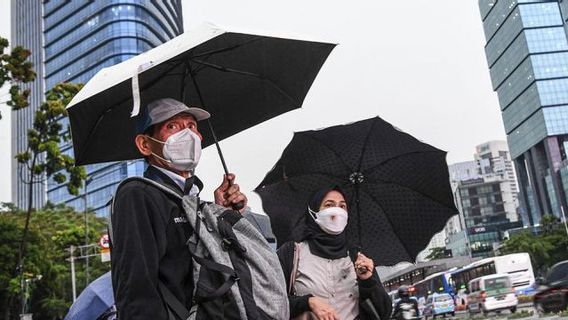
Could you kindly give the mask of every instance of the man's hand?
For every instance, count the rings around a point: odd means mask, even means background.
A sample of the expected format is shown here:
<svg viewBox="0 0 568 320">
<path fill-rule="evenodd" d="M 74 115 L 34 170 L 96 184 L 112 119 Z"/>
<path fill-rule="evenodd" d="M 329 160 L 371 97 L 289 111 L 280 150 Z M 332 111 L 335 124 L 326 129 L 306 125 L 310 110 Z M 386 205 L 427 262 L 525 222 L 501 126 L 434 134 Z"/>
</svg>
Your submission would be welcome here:
<svg viewBox="0 0 568 320">
<path fill-rule="evenodd" d="M 239 184 L 234 184 L 235 175 L 231 173 L 227 175 L 224 175 L 222 184 L 214 191 L 214 195 L 215 203 L 226 208 L 230 208 L 234 205 L 242 201 L 244 205 L 240 212 L 243 213 L 246 207 L 248 201 L 245 195 L 240 192 Z"/>
<path fill-rule="evenodd" d="M 370 278 L 372 276 L 374 268 L 374 264 L 372 259 L 366 257 L 366 256 L 359 252 L 357 258 L 355 262 L 355 269 L 357 276 L 360 280 L 366 280 Z"/>
<path fill-rule="evenodd" d="M 340 320 L 335 310 L 324 300 L 318 297 L 309 297 L 308 302 L 311 312 L 315 315 L 318 320 Z"/>
</svg>

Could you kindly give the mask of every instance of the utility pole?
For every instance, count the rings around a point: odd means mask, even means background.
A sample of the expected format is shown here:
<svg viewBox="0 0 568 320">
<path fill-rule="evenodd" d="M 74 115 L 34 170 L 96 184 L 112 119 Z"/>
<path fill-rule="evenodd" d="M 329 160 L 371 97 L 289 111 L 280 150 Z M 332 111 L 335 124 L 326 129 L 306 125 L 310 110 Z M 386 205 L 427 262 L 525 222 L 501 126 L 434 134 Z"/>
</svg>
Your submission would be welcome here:
<svg viewBox="0 0 568 320">
<path fill-rule="evenodd" d="M 564 206 L 561 205 L 562 218 L 565 229 L 567 235 L 568 237 L 568 225 L 566 219 L 565 211 L 564 210 Z"/>
<path fill-rule="evenodd" d="M 88 177 L 85 181 L 84 193 L 83 198 L 84 208 L 84 212 L 85 234 L 85 241 L 84 245 L 87 246 L 89 245 L 89 238 L 88 215 L 88 205 L 87 196 L 88 194 L 87 189 L 89 184 L 93 181 L 93 177 Z M 85 285 L 86 287 L 89 283 L 89 258 L 87 255 L 85 258 Z"/>
<path fill-rule="evenodd" d="M 72 290 L 73 302 L 77 301 L 76 300 L 77 295 L 76 294 L 76 284 L 75 265 L 75 258 L 74 254 L 75 246 L 71 245 L 69 251 L 70 249 L 70 257 L 69 259 L 71 263 L 71 270 L 72 286 Z"/>
<path fill-rule="evenodd" d="M 71 276 L 72 286 L 73 302 L 75 302 L 77 297 L 76 282 L 75 261 L 81 259 L 87 259 L 91 257 L 97 256 L 99 255 L 98 248 L 98 244 L 90 244 L 82 246 L 77 246 L 71 245 L 68 249 L 70 253 L 70 257 L 66 260 L 71 263 Z M 76 250 L 79 250 L 79 255 L 75 255 Z M 85 287 L 89 284 L 87 283 Z"/>
</svg>

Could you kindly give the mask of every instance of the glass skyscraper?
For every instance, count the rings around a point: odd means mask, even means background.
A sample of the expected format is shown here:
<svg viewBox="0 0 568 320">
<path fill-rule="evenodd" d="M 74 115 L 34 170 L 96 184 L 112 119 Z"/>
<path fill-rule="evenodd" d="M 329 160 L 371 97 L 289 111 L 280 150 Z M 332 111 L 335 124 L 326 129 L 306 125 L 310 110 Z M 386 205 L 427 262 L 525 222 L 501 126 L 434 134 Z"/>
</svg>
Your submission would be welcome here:
<svg viewBox="0 0 568 320">
<path fill-rule="evenodd" d="M 97 72 L 103 68 L 119 63 L 169 40 L 183 32 L 181 0 L 106 0 L 102 1 L 84 0 L 71 1 L 65 0 L 44 0 L 42 9 L 44 58 L 43 63 L 43 87 L 45 92 L 60 82 L 86 83 Z M 107 205 L 118 183 L 127 176 L 140 175 L 144 169 L 144 161 L 130 161 L 115 163 L 106 163 L 87 166 L 88 177 L 86 189 L 78 197 L 68 194 L 66 187 L 48 179 L 45 187 L 48 201 L 57 204 L 65 204 L 83 211 L 85 202 L 100 215 L 104 215 L 108 209 Z M 61 146 L 64 152 L 72 155 L 72 144 Z"/>
<path fill-rule="evenodd" d="M 568 150 L 568 43 L 567 36 L 568 2 L 559 0 L 478 0 L 485 34 L 487 42 L 485 48 L 493 89 L 497 92 L 511 156 L 514 160 L 520 192 L 521 214 L 525 225 L 539 224 L 543 214 L 553 214 L 558 217 L 562 217 L 562 211 L 566 206 L 566 197 L 565 186 L 568 186 L 567 154 Z"/>
<path fill-rule="evenodd" d="M 15 155 L 26 150 L 27 146 L 27 131 L 32 125 L 35 111 L 43 99 L 43 87 L 42 48 L 42 5 L 40 1 L 34 0 L 11 0 L 11 47 L 21 46 L 30 50 L 31 54 L 29 60 L 33 63 L 36 74 L 36 80 L 30 84 L 26 84 L 25 88 L 31 90 L 29 100 L 30 106 L 21 110 L 12 113 L 11 127 L 12 143 L 12 175 L 11 179 L 12 191 L 12 200 L 19 208 L 27 208 L 28 198 L 28 185 L 21 181 L 29 181 L 28 172 L 21 167 L 14 158 Z M 32 203 L 34 207 L 41 207 L 45 201 L 46 195 L 45 182 L 33 185 L 33 193 Z"/>
</svg>

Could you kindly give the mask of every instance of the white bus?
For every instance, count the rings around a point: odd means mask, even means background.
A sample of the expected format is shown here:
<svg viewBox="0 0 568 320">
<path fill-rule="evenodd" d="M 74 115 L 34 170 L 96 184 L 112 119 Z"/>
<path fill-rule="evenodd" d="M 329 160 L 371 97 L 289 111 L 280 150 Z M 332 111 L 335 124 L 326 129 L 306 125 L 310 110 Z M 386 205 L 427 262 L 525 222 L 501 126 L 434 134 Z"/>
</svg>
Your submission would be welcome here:
<svg viewBox="0 0 568 320">
<path fill-rule="evenodd" d="M 482 276 L 494 274 L 505 274 L 509 275 L 513 287 L 517 294 L 525 294 L 533 290 L 535 280 L 529 254 L 527 253 L 516 253 L 507 255 L 488 258 L 474 262 L 462 268 L 449 272 L 449 277 L 448 281 L 450 286 L 457 290 L 464 289 L 469 281 Z"/>
<path fill-rule="evenodd" d="M 463 296 L 467 288 L 468 282 L 476 278 L 483 276 L 497 274 L 505 274 L 509 275 L 513 287 L 517 294 L 526 294 L 533 290 L 535 280 L 529 254 L 527 253 L 516 253 L 507 255 L 483 259 L 472 263 L 461 268 L 454 268 L 427 276 L 426 278 L 413 284 L 417 298 L 423 297 L 426 298 L 431 294 L 436 293 L 448 293 L 455 298 L 461 298 L 455 302 L 466 302 Z"/>
</svg>

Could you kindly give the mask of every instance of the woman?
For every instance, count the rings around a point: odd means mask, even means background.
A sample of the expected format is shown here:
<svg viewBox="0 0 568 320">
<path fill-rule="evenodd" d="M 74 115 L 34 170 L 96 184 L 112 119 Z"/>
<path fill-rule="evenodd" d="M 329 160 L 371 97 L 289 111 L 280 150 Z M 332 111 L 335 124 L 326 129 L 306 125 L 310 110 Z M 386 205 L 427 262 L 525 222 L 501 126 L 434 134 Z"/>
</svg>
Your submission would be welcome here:
<svg viewBox="0 0 568 320">
<path fill-rule="evenodd" d="M 281 246 L 277 253 L 281 263 L 289 290 L 290 314 L 291 318 L 327 320 L 374 319 L 389 319 L 392 307 L 390 298 L 382 286 L 374 268 L 374 262 L 361 253 L 349 248 L 344 231 L 348 221 L 347 204 L 344 195 L 339 187 L 320 190 L 313 195 L 308 205 L 306 213 L 300 223 L 301 230 L 295 241 L 288 242 Z"/>
</svg>

